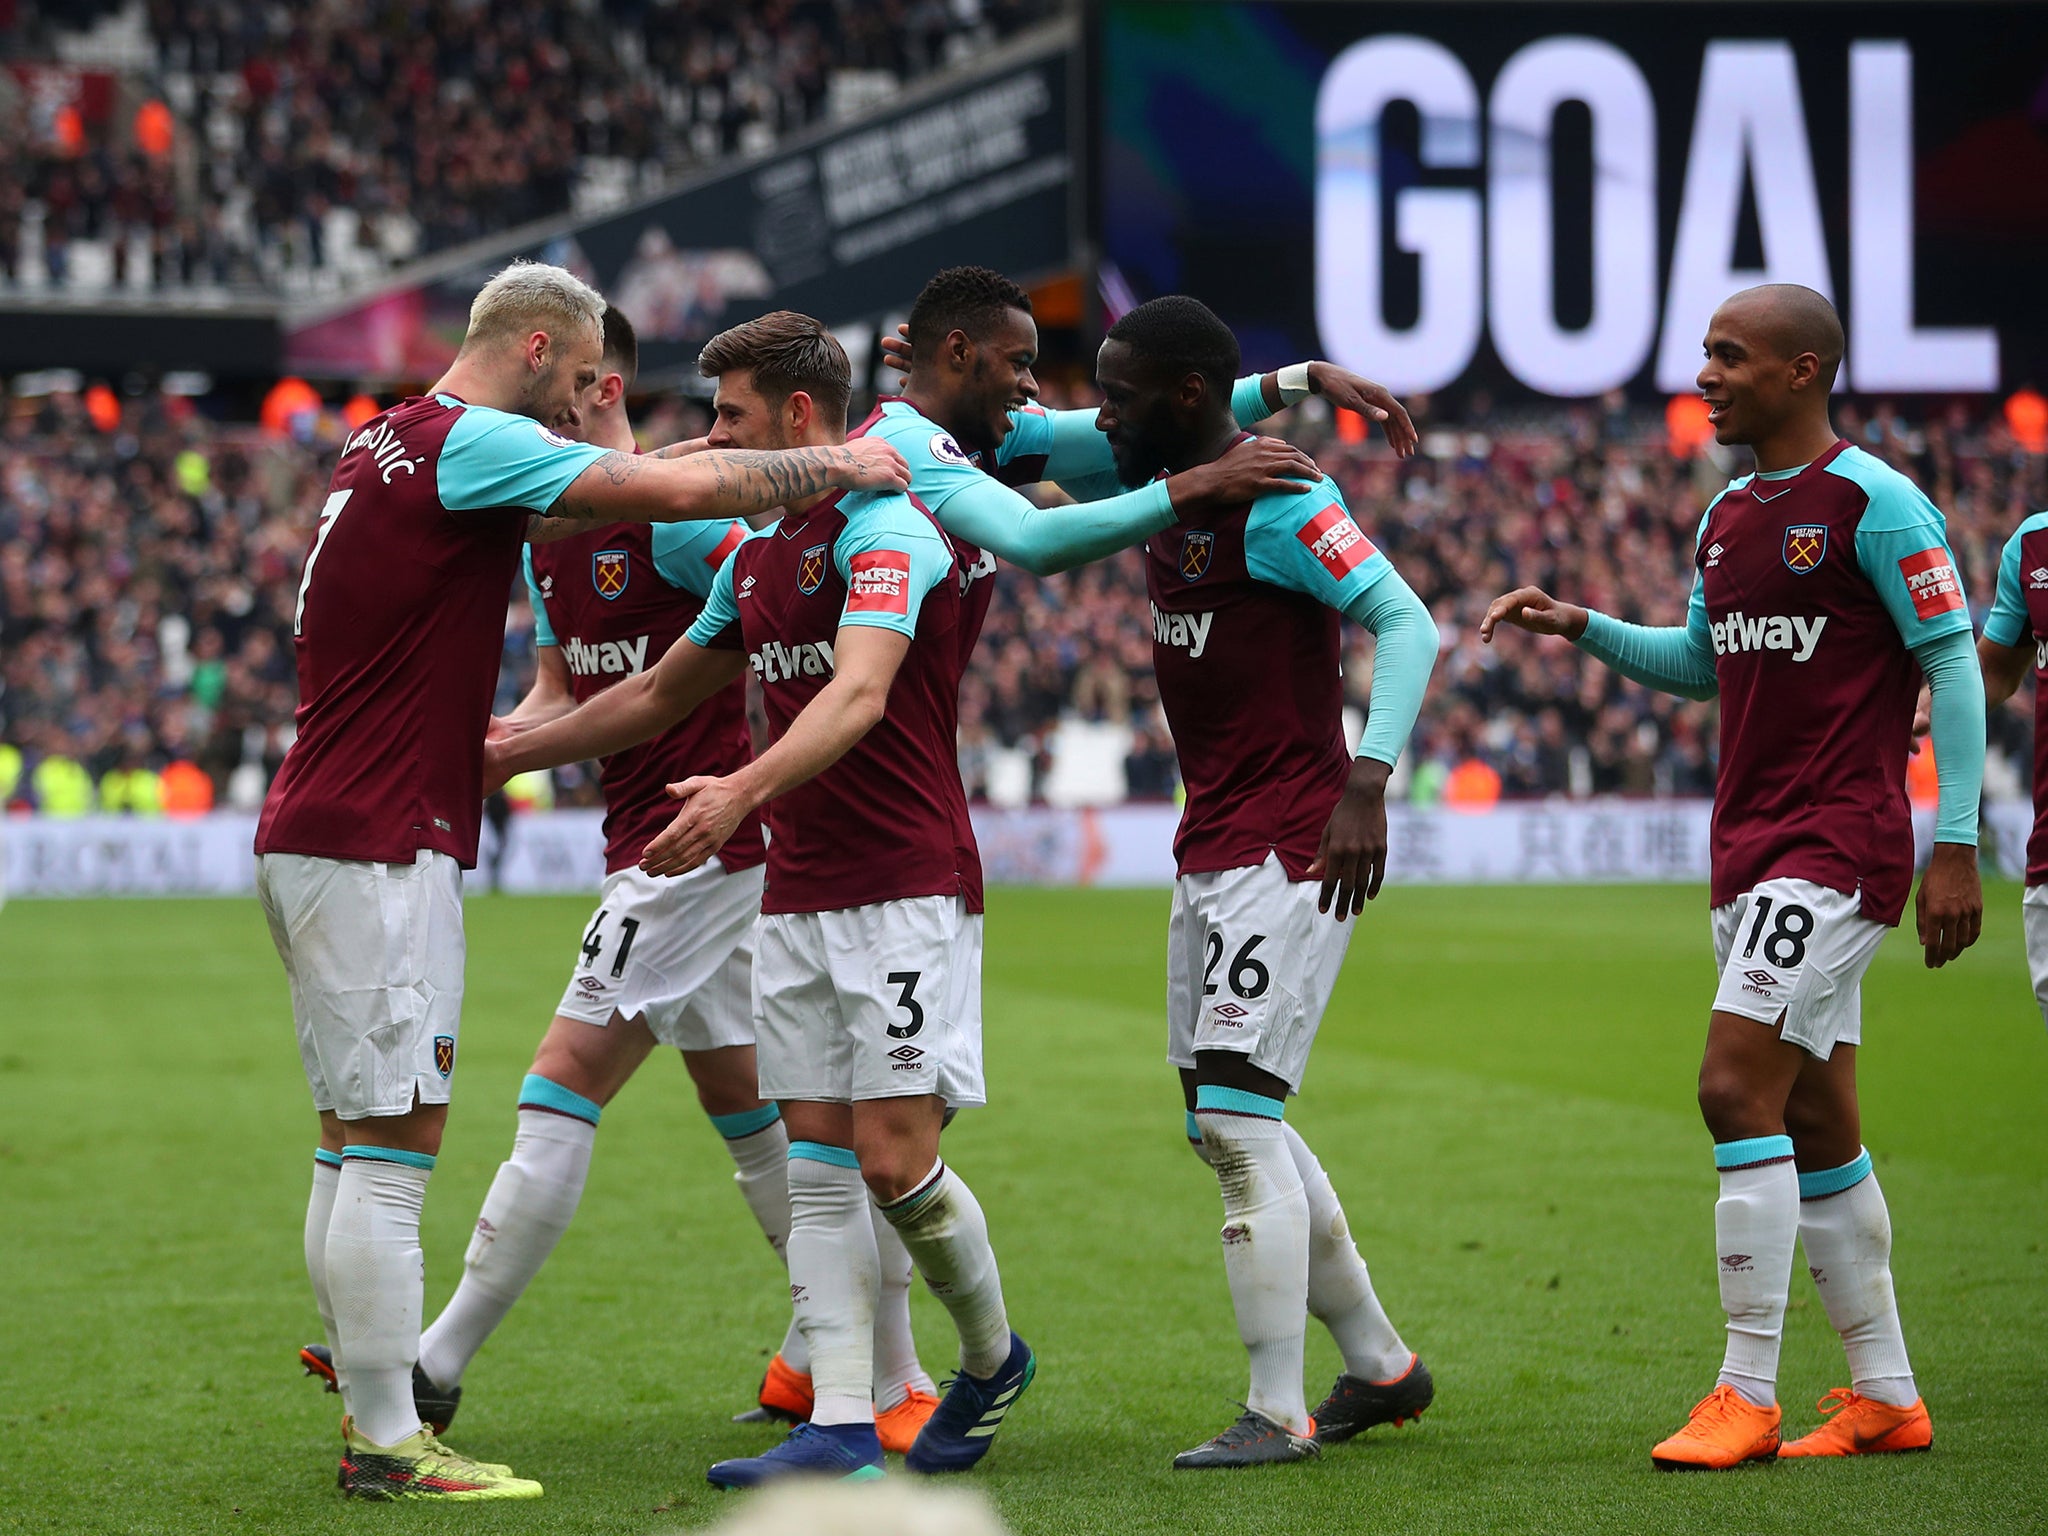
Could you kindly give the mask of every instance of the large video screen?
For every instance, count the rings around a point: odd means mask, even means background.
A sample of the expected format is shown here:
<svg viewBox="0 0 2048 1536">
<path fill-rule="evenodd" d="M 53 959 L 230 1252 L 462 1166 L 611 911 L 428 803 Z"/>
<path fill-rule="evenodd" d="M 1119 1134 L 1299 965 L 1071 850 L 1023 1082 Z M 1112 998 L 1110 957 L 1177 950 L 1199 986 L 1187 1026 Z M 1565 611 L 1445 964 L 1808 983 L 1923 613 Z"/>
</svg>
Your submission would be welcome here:
<svg viewBox="0 0 2048 1536">
<path fill-rule="evenodd" d="M 1761 281 L 1802 282 L 1831 296 L 1849 327 L 1844 388 L 1873 393 L 1971 393 L 2048 384 L 2048 4 L 1937 4 L 1148 3 L 1103 0 L 1095 22 L 1094 220 L 1107 278 L 1140 299 L 1181 290 L 1205 299 L 1236 327 L 1253 364 L 1324 354 L 1411 393 L 1459 386 L 1567 397 L 1690 390 L 1707 318 L 1726 294 Z"/>
</svg>

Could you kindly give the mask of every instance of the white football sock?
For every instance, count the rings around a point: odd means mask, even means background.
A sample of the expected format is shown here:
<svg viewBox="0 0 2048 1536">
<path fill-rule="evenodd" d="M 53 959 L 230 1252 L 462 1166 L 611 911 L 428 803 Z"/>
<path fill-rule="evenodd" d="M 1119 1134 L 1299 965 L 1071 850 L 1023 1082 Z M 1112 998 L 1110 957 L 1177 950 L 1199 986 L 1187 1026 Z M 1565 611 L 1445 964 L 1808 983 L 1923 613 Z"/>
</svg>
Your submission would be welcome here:
<svg viewBox="0 0 2048 1536">
<path fill-rule="evenodd" d="M 333 1310 L 329 1295 L 326 1265 L 326 1246 L 341 1165 L 340 1154 L 316 1150 L 314 1171 L 304 1230 L 304 1249 L 307 1271 L 313 1287 L 327 1345 L 334 1368 L 337 1388 L 343 1395 L 344 1412 L 347 1406 L 347 1383 L 345 1369 L 339 1350 Z"/>
<path fill-rule="evenodd" d="M 1726 1351 L 1718 1382 L 1732 1386 L 1753 1405 L 1766 1408 L 1776 1402 L 1775 1382 L 1794 1244 L 1799 1225 L 1798 1183 L 1789 1136 L 1772 1136 L 1719 1144 L 1714 1148 L 1721 1186 L 1715 1216 L 1720 1295 L 1727 1318 Z"/>
<path fill-rule="evenodd" d="M 728 1115 L 710 1116 L 736 1166 L 735 1181 L 745 1201 L 778 1258 L 786 1264 L 790 1214 L 788 1179 L 788 1134 L 775 1104 L 755 1110 Z M 809 1351 L 792 1312 L 779 1352 L 787 1367 L 801 1374 L 809 1372 Z"/>
<path fill-rule="evenodd" d="M 389 1447 L 416 1434 L 421 1426 L 413 1401 L 412 1371 L 418 1353 L 423 1284 L 423 1258 L 418 1225 L 433 1157 L 367 1146 L 345 1147 L 326 1245 L 328 1283 L 340 1356 L 348 1362 L 349 1386 L 347 1406 L 361 1435 L 374 1444 Z"/>
<path fill-rule="evenodd" d="M 1299 1434 L 1309 1434 L 1310 1421 L 1304 1393 L 1303 1371 L 1309 1267 L 1309 1207 L 1302 1179 L 1283 1134 L 1280 1100 L 1204 1084 L 1198 1088 L 1197 1122 L 1221 1189 L 1226 1219 L 1221 1234 L 1226 1272 L 1241 1337 L 1250 1355 L 1251 1375 L 1247 1407 Z"/>
<path fill-rule="evenodd" d="M 931 1293 L 938 1298 L 952 1318 L 960 1339 L 961 1367 L 969 1376 L 984 1380 L 995 1375 L 1010 1355 L 1010 1331 L 997 1266 L 984 1215 L 970 1188 L 940 1160 L 912 1192 L 880 1209 L 901 1239 Z"/>
<path fill-rule="evenodd" d="M 873 1401 L 878 1412 L 895 1408 L 914 1390 L 934 1394 L 935 1385 L 920 1363 L 912 1330 L 909 1299 L 915 1268 L 906 1247 L 878 1205 L 871 1205 L 871 1216 L 880 1263 L 880 1284 L 874 1328 Z"/>
<path fill-rule="evenodd" d="M 815 1403 L 811 1421 L 822 1425 L 873 1423 L 874 1326 L 879 1264 L 866 1187 L 850 1151 L 817 1143 L 792 1141 L 787 1173 L 792 1216 L 787 1246 L 795 1315 L 808 1345 Z"/>
<path fill-rule="evenodd" d="M 1892 1240 L 1888 1211 L 1866 1150 L 1855 1161 L 1841 1168 L 1800 1176 L 1801 1196 L 1799 1229 L 1809 1268 L 1831 1323 L 1843 1340 L 1855 1393 L 1896 1406 L 1910 1406 L 1919 1396 L 1906 1352 L 1889 1264 Z"/>
<path fill-rule="evenodd" d="M 501 1165 L 486 1196 L 465 1259 L 457 1289 L 420 1341 L 420 1366 L 427 1378 L 444 1391 L 459 1386 L 469 1364 L 542 1266 L 572 1221 L 586 1182 L 594 1144 L 598 1106 L 545 1079 L 529 1075 L 522 1089 L 517 1131 L 510 1157 Z"/>
<path fill-rule="evenodd" d="M 1342 1206 L 1320 1161 L 1292 1126 L 1282 1122 L 1283 1137 L 1303 1186 L 1308 1208 L 1309 1234 L 1307 1310 L 1324 1324 L 1341 1351 L 1346 1374 L 1374 1383 L 1390 1382 L 1406 1374 L 1415 1359 L 1386 1315 L 1372 1287 L 1367 1266 L 1357 1252 Z"/>
</svg>

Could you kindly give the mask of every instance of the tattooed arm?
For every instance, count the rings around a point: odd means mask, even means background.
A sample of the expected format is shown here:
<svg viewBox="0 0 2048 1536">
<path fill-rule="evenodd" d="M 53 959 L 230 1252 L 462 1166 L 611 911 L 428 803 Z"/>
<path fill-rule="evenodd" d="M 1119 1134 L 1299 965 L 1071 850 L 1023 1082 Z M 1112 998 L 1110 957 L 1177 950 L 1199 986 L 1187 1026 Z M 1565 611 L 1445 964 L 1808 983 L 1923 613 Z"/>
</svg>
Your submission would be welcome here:
<svg viewBox="0 0 2048 1536">
<path fill-rule="evenodd" d="M 745 516 L 836 490 L 905 490 L 909 473 L 899 453 L 879 439 L 864 438 L 843 445 L 774 451 L 709 450 L 674 459 L 609 451 L 594 460 L 568 485 L 549 509 L 548 517 L 587 524 L 626 521 L 655 522 Z"/>
</svg>

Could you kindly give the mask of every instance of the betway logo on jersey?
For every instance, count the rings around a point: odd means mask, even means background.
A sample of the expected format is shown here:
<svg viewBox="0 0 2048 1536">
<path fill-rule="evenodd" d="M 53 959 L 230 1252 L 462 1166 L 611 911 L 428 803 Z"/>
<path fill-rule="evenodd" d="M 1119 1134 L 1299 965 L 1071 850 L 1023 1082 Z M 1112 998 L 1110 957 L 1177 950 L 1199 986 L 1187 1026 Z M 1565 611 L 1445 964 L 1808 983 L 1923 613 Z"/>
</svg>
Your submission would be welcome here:
<svg viewBox="0 0 2048 1536">
<path fill-rule="evenodd" d="M 1791 651 L 1793 661 L 1803 663 L 1812 656 L 1827 621 L 1826 617 L 1773 616 L 1751 617 L 1737 610 L 1710 626 L 1716 656 L 1755 651 Z"/>
<path fill-rule="evenodd" d="M 612 675 L 635 675 L 644 670 L 649 638 L 643 635 L 625 641 L 589 643 L 573 637 L 564 640 L 561 645 L 563 658 L 572 674 L 579 676 Z"/>
<path fill-rule="evenodd" d="M 805 676 L 831 676 L 834 671 L 834 654 L 831 642 L 801 643 L 790 647 L 773 640 L 750 654 L 751 667 L 764 686 Z"/>
<path fill-rule="evenodd" d="M 1166 613 L 1153 603 L 1151 609 L 1155 641 L 1160 645 L 1177 649 L 1186 649 L 1191 659 L 1198 659 L 1203 655 L 1214 617 L 1213 611 L 1196 614 Z"/>
</svg>

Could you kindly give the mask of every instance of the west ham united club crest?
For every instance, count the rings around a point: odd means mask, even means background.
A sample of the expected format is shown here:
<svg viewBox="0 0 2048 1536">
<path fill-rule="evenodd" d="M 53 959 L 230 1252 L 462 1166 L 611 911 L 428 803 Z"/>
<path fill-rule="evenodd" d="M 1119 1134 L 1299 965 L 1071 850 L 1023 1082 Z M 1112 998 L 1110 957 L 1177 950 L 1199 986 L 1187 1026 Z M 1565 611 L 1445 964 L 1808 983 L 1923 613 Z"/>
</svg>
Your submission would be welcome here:
<svg viewBox="0 0 2048 1536">
<path fill-rule="evenodd" d="M 600 596 L 608 601 L 617 600 L 626 589 L 630 573 L 629 553 L 618 548 L 594 552 L 592 573 L 594 588 Z"/>
<path fill-rule="evenodd" d="M 1782 553 L 1784 565 L 1795 574 L 1806 574 L 1817 568 L 1825 558 L 1828 531 L 1826 525 L 1796 525 L 1786 528 Z"/>
<path fill-rule="evenodd" d="M 1186 531 L 1183 536 L 1180 554 L 1180 572 L 1185 581 L 1193 582 L 1205 575 L 1210 567 L 1215 543 L 1214 533 L 1205 531 Z"/>
<path fill-rule="evenodd" d="M 434 1037 L 434 1056 L 436 1069 L 443 1078 L 447 1078 L 451 1075 L 455 1057 L 456 1042 L 452 1036 L 438 1035 Z"/>
<path fill-rule="evenodd" d="M 800 593 L 807 596 L 816 593 L 822 584 L 825 568 L 827 545 L 820 544 L 804 550 L 801 555 L 797 571 L 797 588 Z"/>
</svg>

